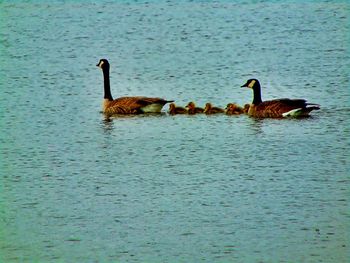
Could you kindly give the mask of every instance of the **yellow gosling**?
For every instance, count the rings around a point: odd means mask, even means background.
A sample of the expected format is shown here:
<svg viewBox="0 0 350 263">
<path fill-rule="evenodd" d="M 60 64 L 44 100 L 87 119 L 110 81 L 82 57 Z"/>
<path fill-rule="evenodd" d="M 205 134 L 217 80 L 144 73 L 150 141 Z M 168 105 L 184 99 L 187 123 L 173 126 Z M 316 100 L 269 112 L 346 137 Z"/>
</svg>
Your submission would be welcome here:
<svg viewBox="0 0 350 263">
<path fill-rule="evenodd" d="M 169 106 L 169 114 L 173 115 L 178 114 L 186 114 L 187 112 L 188 111 L 184 108 L 182 107 L 178 107 L 174 104 L 176 103 L 171 103 Z"/>
<path fill-rule="evenodd" d="M 188 110 L 188 114 L 192 114 L 191 115 L 199 113 L 203 113 L 204 111 L 204 109 L 199 107 L 196 107 L 195 103 L 191 101 L 191 102 L 188 103 L 186 107 Z"/>
<path fill-rule="evenodd" d="M 204 110 L 204 113 L 207 114 L 212 114 L 225 113 L 225 110 L 221 108 L 215 107 L 213 107 L 211 103 L 206 103 Z"/>
</svg>

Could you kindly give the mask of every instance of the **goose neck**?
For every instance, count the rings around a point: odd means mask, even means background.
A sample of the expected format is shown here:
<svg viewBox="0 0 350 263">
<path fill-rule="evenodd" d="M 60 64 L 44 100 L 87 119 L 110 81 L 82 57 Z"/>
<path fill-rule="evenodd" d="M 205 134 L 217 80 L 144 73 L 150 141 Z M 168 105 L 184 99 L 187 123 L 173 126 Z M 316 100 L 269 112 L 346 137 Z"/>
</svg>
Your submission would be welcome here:
<svg viewBox="0 0 350 263">
<path fill-rule="evenodd" d="M 109 69 L 103 69 L 104 83 L 104 99 L 107 99 L 111 101 L 113 100 L 112 94 L 111 96 L 110 84 Z"/>
<path fill-rule="evenodd" d="M 261 92 L 261 88 L 259 83 L 256 83 L 253 88 L 254 96 L 253 95 L 253 100 L 252 104 L 257 105 L 261 103 L 262 103 Z"/>
</svg>

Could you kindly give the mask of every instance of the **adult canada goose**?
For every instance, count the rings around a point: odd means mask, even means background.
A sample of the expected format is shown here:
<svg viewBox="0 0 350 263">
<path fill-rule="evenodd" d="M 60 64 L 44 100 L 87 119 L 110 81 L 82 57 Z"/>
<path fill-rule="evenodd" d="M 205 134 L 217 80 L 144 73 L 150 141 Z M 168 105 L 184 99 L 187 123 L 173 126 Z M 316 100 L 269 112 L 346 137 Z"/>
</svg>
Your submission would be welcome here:
<svg viewBox="0 0 350 263">
<path fill-rule="evenodd" d="M 238 115 L 243 113 L 243 108 L 238 105 L 234 103 L 228 103 L 226 107 L 226 112 L 224 112 L 228 115 Z"/>
<path fill-rule="evenodd" d="M 174 104 L 176 103 L 170 103 L 169 108 L 169 114 L 173 114 L 171 115 L 178 114 L 186 114 L 187 112 L 188 111 L 184 108 L 182 107 L 178 107 Z"/>
<path fill-rule="evenodd" d="M 318 104 L 307 103 L 305 99 L 291 99 L 285 98 L 281 99 L 277 99 L 263 102 L 261 96 L 261 87 L 259 81 L 256 79 L 249 79 L 242 87 L 247 87 L 253 89 L 253 102 L 249 105 L 248 115 L 253 117 L 264 118 L 272 118 L 295 117 L 303 117 L 308 116 L 311 111 L 320 109 Z"/>
<path fill-rule="evenodd" d="M 191 101 L 191 102 L 188 103 L 186 107 L 188 110 L 188 114 L 190 114 L 203 113 L 204 111 L 204 109 L 199 107 L 196 107 L 195 103 Z"/>
<path fill-rule="evenodd" d="M 164 105 L 169 102 L 173 102 L 160 98 L 153 98 L 140 96 L 132 97 L 121 97 L 113 100 L 110 89 L 110 80 L 109 75 L 110 65 L 107 59 L 100 59 L 99 63 L 96 65 L 102 69 L 104 78 L 104 98 L 102 107 L 103 113 L 110 115 L 115 114 L 129 114 L 152 113 L 159 113 Z"/>
<path fill-rule="evenodd" d="M 206 114 L 210 114 L 225 113 L 225 110 L 217 107 L 213 107 L 211 103 L 206 103 L 204 110 L 205 115 Z"/>
</svg>

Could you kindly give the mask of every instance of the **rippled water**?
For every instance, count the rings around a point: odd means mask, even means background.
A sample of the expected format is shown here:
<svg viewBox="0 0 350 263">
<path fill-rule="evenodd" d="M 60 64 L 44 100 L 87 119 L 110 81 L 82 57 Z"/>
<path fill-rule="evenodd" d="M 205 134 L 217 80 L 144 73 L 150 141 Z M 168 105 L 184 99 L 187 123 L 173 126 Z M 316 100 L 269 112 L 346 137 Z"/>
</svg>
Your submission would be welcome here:
<svg viewBox="0 0 350 263">
<path fill-rule="evenodd" d="M 137 2 L 131 1 L 67 2 L 1 1 L 0 6 L 0 88 L 1 156 L 0 261 L 5 262 L 347 262 L 349 255 L 349 67 L 349 4 L 342 2 L 273 3 L 268 1 L 240 2 L 218 1 L 214 3 L 199 1 Z M 112 92 L 115 97 L 126 95 L 158 96 L 176 100 L 177 104 L 184 105 L 192 99 L 200 105 L 208 101 L 223 108 L 228 102 L 247 103 L 253 98 L 250 90 L 239 88 L 248 78 L 255 77 L 262 82 L 264 99 L 283 97 L 305 98 L 322 106 L 311 118 L 299 120 L 258 120 L 243 116 L 169 116 L 164 108 L 164 114 L 106 119 L 100 112 L 102 96 L 102 74 L 95 65 L 102 56 L 110 59 Z"/>
</svg>

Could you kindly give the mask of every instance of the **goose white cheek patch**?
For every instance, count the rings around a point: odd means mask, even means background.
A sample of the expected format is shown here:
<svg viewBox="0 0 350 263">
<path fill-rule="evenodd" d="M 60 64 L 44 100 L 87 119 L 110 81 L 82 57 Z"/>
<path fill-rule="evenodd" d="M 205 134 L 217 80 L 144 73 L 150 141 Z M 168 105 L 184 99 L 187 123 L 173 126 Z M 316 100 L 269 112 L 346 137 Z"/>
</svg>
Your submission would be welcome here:
<svg viewBox="0 0 350 263">
<path fill-rule="evenodd" d="M 256 82 L 257 81 L 253 80 L 249 83 L 248 87 L 250 88 L 254 88 L 253 87 L 255 84 Z"/>
<path fill-rule="evenodd" d="M 102 66 L 104 63 L 102 60 L 99 64 L 99 67 L 102 68 Z"/>
</svg>

